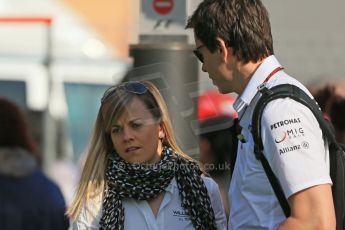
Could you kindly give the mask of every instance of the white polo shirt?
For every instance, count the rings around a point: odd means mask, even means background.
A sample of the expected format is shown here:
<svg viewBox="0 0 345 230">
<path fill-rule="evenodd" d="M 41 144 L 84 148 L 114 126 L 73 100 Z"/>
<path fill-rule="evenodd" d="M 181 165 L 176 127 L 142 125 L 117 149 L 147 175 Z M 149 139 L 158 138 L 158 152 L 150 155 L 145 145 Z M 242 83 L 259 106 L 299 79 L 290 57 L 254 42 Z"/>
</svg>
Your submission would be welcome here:
<svg viewBox="0 0 345 230">
<path fill-rule="evenodd" d="M 264 110 L 262 118 L 262 135 L 265 155 L 273 171 L 281 184 L 286 198 L 297 192 L 315 185 L 332 184 L 329 174 L 329 163 L 328 148 L 325 148 L 321 130 L 316 119 L 308 108 L 290 98 L 276 99 L 269 103 Z M 266 229 L 277 229 L 278 225 L 285 220 L 284 214 L 271 187 L 260 161 L 256 159 L 253 150 L 254 143 L 251 132 L 251 122 L 253 110 L 258 99 L 257 88 L 274 69 L 281 66 L 273 55 L 264 60 L 250 80 L 244 91 L 234 105 L 239 115 L 242 132 L 246 141 L 245 143 L 239 142 L 237 158 L 229 190 L 230 206 L 229 229 L 233 230 Z M 268 89 L 276 85 L 289 83 L 299 87 L 310 94 L 304 86 L 295 79 L 289 76 L 283 71 L 278 71 L 267 83 Z"/>
<path fill-rule="evenodd" d="M 168 186 L 156 217 L 154 216 L 150 207 L 147 201 L 136 201 L 132 199 L 125 199 L 123 202 L 125 213 L 125 217 L 124 230 L 131 230 L 190 230 L 195 229 L 189 217 L 181 206 L 181 202 L 176 181 L 174 177 Z M 72 226 L 74 230 L 99 229 L 99 223 L 102 212 L 102 197 L 100 196 L 86 207 L 83 208 L 77 220 Z M 218 186 L 212 178 L 203 177 L 204 182 L 208 191 L 211 202 L 215 215 L 218 230 L 227 230 L 227 222 L 223 206 L 220 195 Z"/>
</svg>

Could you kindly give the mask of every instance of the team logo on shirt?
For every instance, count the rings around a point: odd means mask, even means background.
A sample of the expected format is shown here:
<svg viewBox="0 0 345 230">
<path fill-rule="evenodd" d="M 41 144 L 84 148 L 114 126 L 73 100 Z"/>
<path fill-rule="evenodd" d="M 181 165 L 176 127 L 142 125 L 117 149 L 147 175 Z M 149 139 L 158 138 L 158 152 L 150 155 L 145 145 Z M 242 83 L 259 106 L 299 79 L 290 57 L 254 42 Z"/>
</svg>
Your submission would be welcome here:
<svg viewBox="0 0 345 230">
<path fill-rule="evenodd" d="M 280 143 L 287 139 L 288 135 L 287 132 L 283 132 L 283 133 L 282 137 L 275 138 L 275 143 Z"/>
<path fill-rule="evenodd" d="M 275 139 L 275 143 L 280 143 L 288 139 L 292 139 L 297 137 L 301 137 L 304 136 L 304 131 L 302 127 L 298 128 L 290 129 L 286 131 L 285 131 L 280 135 L 276 138 Z"/>
<path fill-rule="evenodd" d="M 309 149 L 309 143 L 307 141 L 303 141 L 302 144 L 302 148 L 307 149 Z"/>
<path fill-rule="evenodd" d="M 300 118 L 290 118 L 292 119 L 288 119 L 274 123 L 270 125 L 271 130 L 278 129 L 276 128 L 282 127 L 286 125 L 294 124 L 299 123 L 301 123 Z"/>
<path fill-rule="evenodd" d="M 182 210 L 172 210 L 173 216 L 177 218 L 178 218 L 179 221 L 186 221 L 190 220 L 190 218 L 186 211 Z"/>
<path fill-rule="evenodd" d="M 301 145 L 293 145 L 295 146 L 285 147 L 281 149 L 279 149 L 279 153 L 280 155 L 293 151 L 301 149 Z"/>
<path fill-rule="evenodd" d="M 282 147 L 284 148 L 279 149 L 279 154 L 281 155 L 292 151 L 299 150 L 302 148 L 305 149 L 309 149 L 309 143 L 306 141 L 304 141 L 300 144 L 287 147 Z"/>
</svg>

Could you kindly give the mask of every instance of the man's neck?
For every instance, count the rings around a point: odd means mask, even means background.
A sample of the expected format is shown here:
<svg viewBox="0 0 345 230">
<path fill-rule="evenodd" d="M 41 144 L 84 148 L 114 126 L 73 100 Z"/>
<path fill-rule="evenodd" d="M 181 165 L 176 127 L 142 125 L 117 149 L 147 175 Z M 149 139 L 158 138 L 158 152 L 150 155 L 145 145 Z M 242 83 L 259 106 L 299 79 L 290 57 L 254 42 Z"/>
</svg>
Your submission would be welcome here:
<svg viewBox="0 0 345 230">
<path fill-rule="evenodd" d="M 241 88 L 239 94 L 243 94 L 242 93 L 250 80 L 256 71 L 259 66 L 260 66 L 264 59 L 263 59 L 256 62 L 249 62 L 245 64 L 241 63 L 238 63 L 237 69 L 241 76 L 242 76 L 241 83 Z"/>
</svg>

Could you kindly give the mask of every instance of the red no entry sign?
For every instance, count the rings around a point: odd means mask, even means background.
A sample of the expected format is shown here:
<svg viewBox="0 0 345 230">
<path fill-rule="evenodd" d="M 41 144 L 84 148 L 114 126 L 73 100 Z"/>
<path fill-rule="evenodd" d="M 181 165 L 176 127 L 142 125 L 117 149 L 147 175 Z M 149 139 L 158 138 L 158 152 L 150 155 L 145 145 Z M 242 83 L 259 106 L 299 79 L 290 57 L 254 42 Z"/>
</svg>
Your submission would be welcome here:
<svg viewBox="0 0 345 230">
<path fill-rule="evenodd" d="M 153 3 L 152 3 L 154 11 L 158 13 L 159 14 L 166 14 L 170 13 L 173 8 L 174 4 L 174 0 L 153 0 Z"/>
</svg>

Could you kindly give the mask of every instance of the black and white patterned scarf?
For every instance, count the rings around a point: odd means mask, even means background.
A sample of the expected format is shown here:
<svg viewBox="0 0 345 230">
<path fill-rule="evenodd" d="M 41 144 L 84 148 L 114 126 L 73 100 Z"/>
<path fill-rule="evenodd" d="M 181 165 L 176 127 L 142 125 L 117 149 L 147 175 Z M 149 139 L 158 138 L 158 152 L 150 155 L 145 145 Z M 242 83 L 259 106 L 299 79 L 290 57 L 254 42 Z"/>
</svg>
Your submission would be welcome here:
<svg viewBox="0 0 345 230">
<path fill-rule="evenodd" d="M 211 230 L 216 229 L 215 217 L 208 194 L 206 187 L 201 177 L 201 170 L 196 162 L 187 160 L 183 158 L 176 153 L 169 147 L 164 147 L 163 150 L 161 160 L 157 163 L 153 165 L 149 165 L 131 164 L 125 161 L 116 154 L 112 154 L 109 158 L 106 173 L 106 177 L 108 188 L 104 194 L 102 216 L 100 222 L 100 229 L 109 229 L 124 230 L 124 209 L 122 202 L 122 198 L 132 198 L 136 200 L 148 200 L 155 197 L 160 193 L 164 191 L 174 177 L 176 178 L 180 196 L 182 203 L 181 205 L 190 217 L 195 229 L 200 230 Z"/>
</svg>

